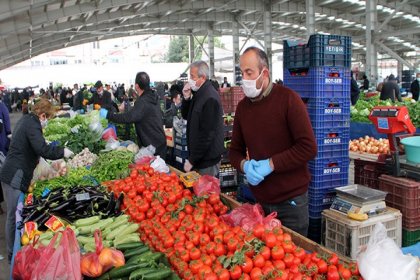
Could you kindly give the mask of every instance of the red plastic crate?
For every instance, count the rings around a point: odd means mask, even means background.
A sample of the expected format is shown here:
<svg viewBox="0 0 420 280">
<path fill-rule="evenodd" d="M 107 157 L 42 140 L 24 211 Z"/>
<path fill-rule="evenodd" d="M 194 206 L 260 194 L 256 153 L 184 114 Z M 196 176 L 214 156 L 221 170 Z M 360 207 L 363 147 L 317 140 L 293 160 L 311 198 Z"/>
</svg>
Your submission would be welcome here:
<svg viewBox="0 0 420 280">
<path fill-rule="evenodd" d="M 381 175 L 379 178 L 379 189 L 389 193 L 386 197 L 386 205 L 398 209 L 402 212 L 403 216 L 403 227 L 410 230 L 416 229 L 420 228 L 420 182 L 405 178 L 396 177 L 388 175 Z"/>
<path fill-rule="evenodd" d="M 354 183 L 363 185 L 375 189 L 379 189 L 379 176 L 383 174 L 390 174 L 385 167 L 385 164 L 380 162 L 364 161 L 366 160 L 354 159 Z"/>
</svg>

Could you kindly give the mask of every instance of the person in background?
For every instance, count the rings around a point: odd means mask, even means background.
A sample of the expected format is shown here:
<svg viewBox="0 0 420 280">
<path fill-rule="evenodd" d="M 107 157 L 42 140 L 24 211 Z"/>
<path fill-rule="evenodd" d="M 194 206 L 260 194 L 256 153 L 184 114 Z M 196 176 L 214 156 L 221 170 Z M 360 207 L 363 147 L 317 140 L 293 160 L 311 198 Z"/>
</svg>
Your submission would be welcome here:
<svg viewBox="0 0 420 280">
<path fill-rule="evenodd" d="M 363 75 L 363 86 L 360 88 L 363 90 L 369 90 L 369 80 L 368 80 L 366 75 Z"/>
<path fill-rule="evenodd" d="M 134 85 L 131 85 L 128 91 L 128 97 L 131 101 L 134 100 L 134 99 L 136 95 L 136 93 L 134 89 Z"/>
<path fill-rule="evenodd" d="M 418 101 L 419 100 L 420 84 L 420 73 L 419 71 L 416 75 L 416 79 L 412 82 L 410 86 L 410 90 L 412 94 L 414 100 Z"/>
<path fill-rule="evenodd" d="M 0 99 L 0 150 L 3 154 L 6 157 L 9 149 L 10 140 L 11 136 L 11 127 L 10 122 L 9 111 L 3 102 Z M 4 202 L 4 197 L 1 186 L 1 182 L 0 184 L 0 203 Z M 2 213 L 4 212 L 0 204 L 0 214 L 4 214 Z"/>
<path fill-rule="evenodd" d="M 81 88 L 80 90 L 77 84 L 75 84 L 74 91 L 76 91 L 74 94 L 73 99 L 73 103 L 72 101 L 73 106 L 73 110 L 81 112 L 82 108 L 83 110 L 84 108 L 83 104 L 84 98 L 83 90 L 86 88 Z"/>
<path fill-rule="evenodd" d="M 164 123 L 166 128 L 172 128 L 173 126 L 173 121 L 174 117 L 179 115 L 181 106 L 182 104 L 181 94 L 178 90 L 174 90 L 172 91 L 171 92 L 171 98 L 172 102 L 170 107 L 169 109 L 165 111 L 164 118 Z"/>
<path fill-rule="evenodd" d="M 124 113 L 113 113 L 103 107 L 100 111 L 101 118 L 105 118 L 112 122 L 128 124 L 134 123 L 137 135 L 138 143 L 139 147 L 146 147 L 152 144 L 156 149 L 155 155 L 159 155 L 164 160 L 166 156 L 166 139 L 163 127 L 162 114 L 159 105 L 158 96 L 150 90 L 150 80 L 149 75 L 145 72 L 140 72 L 136 74 L 135 83 L 135 90 L 138 95 L 133 107 Z"/>
<path fill-rule="evenodd" d="M 224 77 L 224 80 L 221 86 L 223 88 L 227 88 L 231 87 L 230 83 L 228 83 L 227 78 L 228 77 Z"/>
<path fill-rule="evenodd" d="M 105 91 L 109 92 L 111 96 L 111 98 L 114 102 L 114 98 L 112 97 L 114 97 L 112 88 L 111 87 L 109 84 L 105 84 Z"/>
<path fill-rule="evenodd" d="M 213 78 L 212 77 L 211 82 L 213 86 L 216 90 L 217 91 L 219 91 L 220 86 L 218 81 L 217 80 L 217 79 L 214 75 Z"/>
<path fill-rule="evenodd" d="M 91 99 L 88 104 L 100 105 L 100 108 L 104 108 L 108 110 L 113 110 L 112 98 L 111 97 L 110 93 L 106 91 L 104 91 L 102 82 L 100 80 L 95 83 L 94 87 L 96 90 L 93 94 Z"/>
<path fill-rule="evenodd" d="M 183 118 L 187 120 L 187 141 L 189 156 L 184 165 L 184 169 L 187 173 L 193 169 L 202 175 L 217 176 L 220 168 L 221 156 L 224 151 L 224 142 L 223 111 L 219 94 L 209 79 L 209 66 L 203 61 L 195 61 L 190 66 L 190 76 L 189 83 L 191 90 L 195 92 L 192 98 L 191 91 L 183 90 L 184 98 L 181 111 Z"/>
<path fill-rule="evenodd" d="M 354 78 L 353 72 L 351 70 L 351 104 L 354 106 L 357 102 L 359 98 L 360 92 L 360 90 L 355 79 Z"/>
<path fill-rule="evenodd" d="M 397 100 L 401 102 L 402 102 L 401 94 L 395 76 L 391 74 L 388 79 L 388 81 L 384 83 L 381 92 L 380 96 L 380 100 L 384 100 L 391 99 L 392 102 L 395 102 Z"/>
<path fill-rule="evenodd" d="M 7 207 L 6 232 L 6 238 L 9 264 L 12 257 L 15 232 L 15 215 L 18 199 L 21 192 L 26 193 L 33 177 L 33 173 L 41 157 L 47 159 L 56 160 L 64 157 L 68 158 L 74 154 L 67 148 L 49 145 L 45 141 L 42 130 L 46 125 L 49 119 L 53 117 L 55 113 L 53 105 L 47 99 L 42 99 L 33 106 L 31 113 L 22 116 L 14 129 L 8 153 L 6 159 L 0 172 L 0 178 Z"/>
<path fill-rule="evenodd" d="M 254 46 L 246 49 L 240 58 L 240 67 L 243 79 L 242 87 L 246 97 L 239 102 L 235 114 L 232 140 L 229 153 L 231 164 L 238 170 L 244 172 L 255 198 L 262 206 L 266 215 L 276 211 L 282 224 L 303 235 L 307 234 L 309 222 L 308 203 L 308 187 L 311 177 L 306 163 L 317 155 L 316 140 L 305 105 L 299 95 L 291 89 L 271 82 L 268 59 L 265 52 Z"/>
</svg>

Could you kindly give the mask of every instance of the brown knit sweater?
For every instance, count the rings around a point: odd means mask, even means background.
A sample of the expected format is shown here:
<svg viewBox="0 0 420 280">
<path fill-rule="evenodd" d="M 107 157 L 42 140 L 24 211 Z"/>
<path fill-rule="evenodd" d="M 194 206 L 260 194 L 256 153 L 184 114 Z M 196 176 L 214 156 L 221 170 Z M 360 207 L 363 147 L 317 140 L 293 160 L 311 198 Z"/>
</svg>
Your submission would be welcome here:
<svg viewBox="0 0 420 280">
<path fill-rule="evenodd" d="M 298 94 L 288 88 L 275 84 L 269 95 L 256 103 L 245 97 L 238 105 L 235 115 L 232 140 L 229 153 L 232 165 L 239 170 L 241 162 L 246 156 L 246 150 L 248 149 L 250 159 L 260 160 L 272 158 L 275 168 L 274 172 L 269 175 L 257 186 L 250 188 L 259 203 L 274 203 L 281 202 L 306 192 L 311 177 L 307 167 L 307 162 L 315 157 L 317 152 L 316 142 L 310 121 L 304 104 Z"/>
</svg>

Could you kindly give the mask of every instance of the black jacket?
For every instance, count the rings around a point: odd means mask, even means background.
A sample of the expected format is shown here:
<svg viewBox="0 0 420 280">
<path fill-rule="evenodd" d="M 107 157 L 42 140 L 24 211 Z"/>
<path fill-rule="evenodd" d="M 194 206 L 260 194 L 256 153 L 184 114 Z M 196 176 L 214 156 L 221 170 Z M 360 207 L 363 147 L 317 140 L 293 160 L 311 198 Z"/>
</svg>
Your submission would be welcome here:
<svg viewBox="0 0 420 280">
<path fill-rule="evenodd" d="M 73 98 L 73 109 L 74 111 L 83 109 L 83 102 L 84 98 L 83 91 L 81 90 L 79 90 L 75 95 Z"/>
<path fill-rule="evenodd" d="M 170 108 L 165 111 L 164 118 L 164 124 L 166 128 L 172 128 L 173 126 L 173 120 L 176 115 L 177 117 L 180 110 L 180 108 L 175 105 L 176 104 L 172 102 Z"/>
<path fill-rule="evenodd" d="M 190 163 L 197 169 L 207 168 L 216 164 L 221 160 L 221 156 L 224 150 L 224 139 L 223 112 L 219 95 L 213 86 L 211 81 L 207 80 L 199 89 L 191 99 L 187 101 L 183 100 L 182 111 L 182 117 L 187 120 L 187 139 Z"/>
<path fill-rule="evenodd" d="M 150 90 L 146 90 L 141 96 L 136 99 L 134 106 L 127 112 L 119 114 L 109 112 L 106 119 L 116 123 L 134 123 L 138 140 L 138 145 L 142 147 L 146 147 L 149 145 L 153 145 L 156 149 L 156 155 L 158 155 L 164 160 L 166 156 L 166 137 L 163 128 L 162 113 L 160 109 L 157 95 Z"/>
<path fill-rule="evenodd" d="M 22 117 L 18 122 L 13 132 L 12 140 L 9 149 L 5 162 L 0 172 L 0 181 L 10 185 L 14 188 L 19 189 L 23 192 L 26 192 L 31 182 L 33 176 L 33 172 L 37 165 L 41 156 L 46 159 L 56 160 L 62 158 L 64 155 L 64 148 L 60 147 L 54 147 L 51 145 L 47 145 L 42 133 L 42 128 L 38 117 L 31 113 L 30 114 L 24 115 Z M 23 174 L 20 182 L 20 186 L 11 185 L 12 179 L 20 169 Z"/>
<path fill-rule="evenodd" d="M 351 102 L 353 106 L 354 106 L 359 98 L 360 92 L 360 90 L 355 79 L 351 78 Z"/>
<path fill-rule="evenodd" d="M 394 82 L 390 81 L 386 82 L 385 82 L 382 88 L 380 96 L 380 100 L 384 100 L 391 99 L 393 103 L 394 102 L 395 102 L 396 97 L 400 103 L 402 100 L 400 92 L 398 85 Z"/>
<path fill-rule="evenodd" d="M 104 90 L 101 97 L 97 92 L 93 93 L 91 100 L 90 99 L 89 104 L 99 104 L 101 107 L 102 108 L 109 110 L 113 110 L 113 102 L 111 97 L 111 93 L 105 90 Z"/>
<path fill-rule="evenodd" d="M 364 79 L 363 82 L 363 88 L 364 90 L 368 90 L 369 88 L 369 80 L 368 79 Z"/>
<path fill-rule="evenodd" d="M 415 80 L 411 83 L 410 90 L 412 94 L 414 99 L 417 101 L 418 101 L 418 99 L 420 91 L 420 84 L 418 80 L 417 79 Z"/>
</svg>

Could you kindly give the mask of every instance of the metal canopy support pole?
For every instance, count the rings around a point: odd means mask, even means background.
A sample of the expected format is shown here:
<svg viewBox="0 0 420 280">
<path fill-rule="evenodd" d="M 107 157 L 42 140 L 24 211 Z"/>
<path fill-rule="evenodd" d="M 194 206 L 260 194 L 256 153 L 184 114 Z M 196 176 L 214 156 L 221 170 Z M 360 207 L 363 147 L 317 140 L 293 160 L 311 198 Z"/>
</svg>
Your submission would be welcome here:
<svg viewBox="0 0 420 280">
<path fill-rule="evenodd" d="M 190 35 L 189 36 L 189 63 L 191 64 L 193 61 L 195 56 L 194 51 L 194 38 L 192 34 Z"/>
<path fill-rule="evenodd" d="M 232 85 L 234 85 L 236 81 L 236 73 L 235 68 L 240 66 L 239 65 L 239 26 L 238 22 L 236 20 L 232 22 L 232 35 L 233 53 L 232 52 L 233 60 L 233 73 Z"/>
<path fill-rule="evenodd" d="M 378 76 L 377 53 L 377 49 L 374 39 L 375 25 L 377 21 L 377 12 L 376 8 L 377 4 L 377 0 L 366 0 L 366 75 L 372 84 L 376 85 L 378 80 Z"/>
<path fill-rule="evenodd" d="M 271 9 L 272 5 L 271 4 L 271 0 L 267 0 L 265 1 L 264 2 L 264 40 L 265 50 L 268 58 L 270 74 L 270 77 L 272 77 L 272 30 L 271 25 L 272 27 Z"/>
<path fill-rule="evenodd" d="M 398 77 L 400 82 L 402 82 L 402 78 L 403 64 L 401 61 L 397 60 L 397 72 L 396 76 Z M 403 54 L 401 53 L 398 55 L 401 57 L 403 57 Z"/>
<path fill-rule="evenodd" d="M 215 74 L 214 65 L 214 29 L 212 25 L 210 25 L 208 31 L 208 37 L 209 55 L 209 69 L 210 77 L 208 78 L 212 79 L 213 78 Z"/>
<path fill-rule="evenodd" d="M 314 0 L 306 0 L 306 21 L 307 35 L 307 39 L 309 39 L 310 35 L 314 34 L 315 32 L 315 7 Z"/>
</svg>

